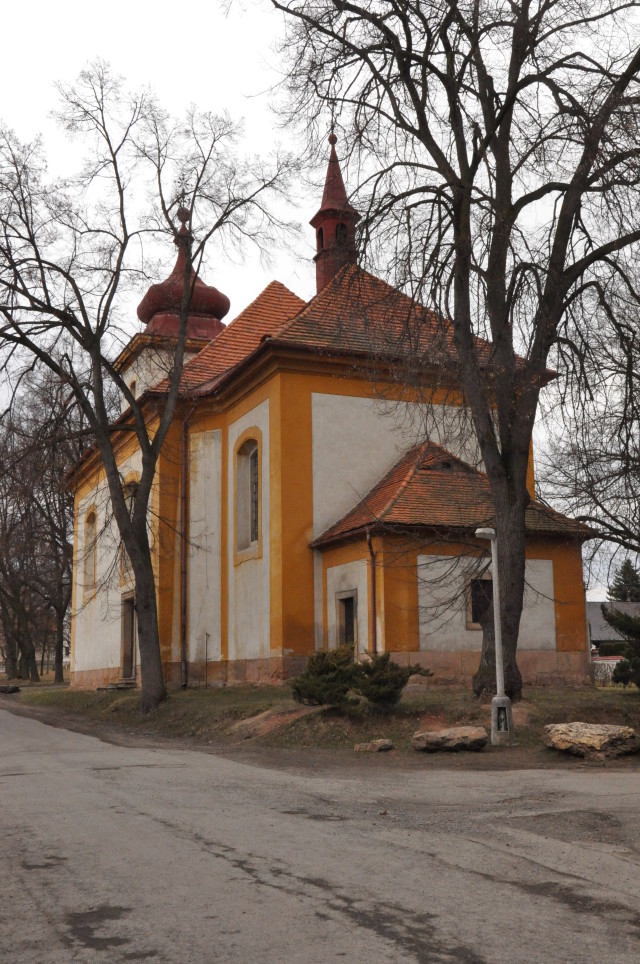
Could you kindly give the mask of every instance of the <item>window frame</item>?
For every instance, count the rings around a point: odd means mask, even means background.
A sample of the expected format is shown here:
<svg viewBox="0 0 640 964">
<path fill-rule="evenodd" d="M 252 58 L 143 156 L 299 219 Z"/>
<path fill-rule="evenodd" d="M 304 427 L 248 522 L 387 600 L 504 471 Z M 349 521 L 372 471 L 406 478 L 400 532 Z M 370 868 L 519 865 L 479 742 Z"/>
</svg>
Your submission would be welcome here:
<svg viewBox="0 0 640 964">
<path fill-rule="evenodd" d="M 482 581 L 493 583 L 493 578 L 490 570 L 486 570 L 481 575 L 475 576 L 469 580 L 466 590 L 466 629 L 470 631 L 482 631 L 482 624 L 473 621 L 472 583 Z"/>
<path fill-rule="evenodd" d="M 263 554 L 263 509 L 262 502 L 263 496 L 262 473 L 263 468 L 262 453 L 262 433 L 257 426 L 252 426 L 241 433 L 235 441 L 233 451 L 233 543 L 234 565 L 238 565 L 248 560 L 261 558 Z M 238 488 L 240 481 L 239 460 L 242 456 L 241 451 L 249 442 L 254 442 L 256 447 L 257 465 L 257 539 L 251 541 L 245 546 L 239 547 L 238 504 Z M 252 453 L 247 456 L 248 465 L 246 470 L 249 487 L 247 502 L 249 510 L 248 529 L 251 537 L 252 520 L 251 465 Z"/>
<path fill-rule="evenodd" d="M 97 556 L 98 528 L 98 514 L 96 504 L 92 504 L 85 512 L 83 518 L 82 580 L 83 588 L 83 598 L 86 599 L 94 596 L 97 590 Z M 87 582 L 89 552 L 88 539 L 88 528 L 90 517 L 93 517 L 94 531 L 93 536 L 92 555 L 93 571 L 91 584 Z"/>
</svg>

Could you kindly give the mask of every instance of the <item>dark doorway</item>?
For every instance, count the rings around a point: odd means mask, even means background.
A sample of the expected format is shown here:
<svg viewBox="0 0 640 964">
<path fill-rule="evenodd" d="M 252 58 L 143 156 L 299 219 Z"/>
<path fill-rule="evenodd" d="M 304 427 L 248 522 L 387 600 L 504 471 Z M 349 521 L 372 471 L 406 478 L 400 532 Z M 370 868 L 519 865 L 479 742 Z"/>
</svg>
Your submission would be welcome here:
<svg viewBox="0 0 640 964">
<path fill-rule="evenodd" d="M 357 639 L 356 632 L 356 620 L 357 616 L 356 607 L 356 599 L 355 595 L 346 595 L 338 598 L 338 641 L 340 645 L 346 644 L 355 645 Z"/>
<path fill-rule="evenodd" d="M 121 679 L 128 680 L 135 678 L 136 673 L 135 652 L 136 630 L 136 621 L 135 600 L 133 596 L 122 597 L 121 622 Z"/>
</svg>

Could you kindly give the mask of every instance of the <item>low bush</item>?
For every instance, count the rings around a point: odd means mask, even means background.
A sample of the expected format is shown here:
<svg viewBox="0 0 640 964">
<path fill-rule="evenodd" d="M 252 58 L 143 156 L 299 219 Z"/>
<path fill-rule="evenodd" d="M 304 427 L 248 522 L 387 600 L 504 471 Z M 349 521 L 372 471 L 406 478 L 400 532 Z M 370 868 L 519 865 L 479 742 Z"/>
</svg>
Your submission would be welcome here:
<svg viewBox="0 0 640 964">
<path fill-rule="evenodd" d="M 331 650 L 318 652 L 310 657 L 305 672 L 292 680 L 292 688 L 294 699 L 299 702 L 314 705 L 328 705 L 340 707 L 346 703 L 348 690 L 353 687 L 360 672 L 360 666 L 354 662 L 353 645 L 344 645 Z"/>
<path fill-rule="evenodd" d="M 390 708 L 397 703 L 410 676 L 418 674 L 431 677 L 431 671 L 413 667 L 403 667 L 392 661 L 390 653 L 379 654 L 362 663 L 355 663 L 353 646 L 348 644 L 331 650 L 316 653 L 310 658 L 304 673 L 292 680 L 293 697 L 298 702 L 315 705 L 329 705 L 343 708 L 348 700 L 348 691 L 352 690 L 377 707 Z"/>
<path fill-rule="evenodd" d="M 387 652 L 372 657 L 369 661 L 362 663 L 356 685 L 357 691 L 373 704 L 382 708 L 389 708 L 396 705 L 410 676 L 418 674 L 428 676 L 432 675 L 429 670 L 424 670 L 411 666 L 403 667 L 391 660 L 391 654 Z"/>
</svg>

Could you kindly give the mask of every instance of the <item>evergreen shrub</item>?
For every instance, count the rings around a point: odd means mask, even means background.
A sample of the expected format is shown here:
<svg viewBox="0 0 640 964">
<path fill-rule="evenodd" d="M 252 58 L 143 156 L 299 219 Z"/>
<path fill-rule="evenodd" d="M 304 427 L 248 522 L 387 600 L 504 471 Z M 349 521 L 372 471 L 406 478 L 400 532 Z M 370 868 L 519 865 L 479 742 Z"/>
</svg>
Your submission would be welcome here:
<svg viewBox="0 0 640 964">
<path fill-rule="evenodd" d="M 432 675 L 430 671 L 418 669 L 412 666 L 403 667 L 391 660 L 389 651 L 375 656 L 368 661 L 361 664 L 361 671 L 356 684 L 357 691 L 364 696 L 370 702 L 378 707 L 389 708 L 397 704 L 409 677 L 418 673 L 422 675 Z"/>
<path fill-rule="evenodd" d="M 360 672 L 360 666 L 354 662 L 354 645 L 347 644 L 330 650 L 318 652 L 310 657 L 305 672 L 292 680 L 292 687 L 294 699 L 299 702 L 314 705 L 328 705 L 341 707 L 346 703 L 348 690 L 353 687 Z"/>
</svg>

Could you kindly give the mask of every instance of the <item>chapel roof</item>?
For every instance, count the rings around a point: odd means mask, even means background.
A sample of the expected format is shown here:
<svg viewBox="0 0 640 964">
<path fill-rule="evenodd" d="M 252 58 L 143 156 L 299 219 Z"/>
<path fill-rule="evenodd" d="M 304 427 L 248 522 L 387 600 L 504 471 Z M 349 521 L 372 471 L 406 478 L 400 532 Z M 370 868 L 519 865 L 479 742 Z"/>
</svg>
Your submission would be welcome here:
<svg viewBox="0 0 640 964">
<path fill-rule="evenodd" d="M 185 365 L 182 377 L 181 390 L 186 393 L 212 380 L 231 369 L 253 352 L 260 344 L 263 338 L 281 329 L 286 322 L 304 306 L 305 302 L 280 282 L 274 280 L 226 327 L 216 339 Z M 163 384 L 157 387 L 162 390 Z"/>
<path fill-rule="evenodd" d="M 367 529 L 394 531 L 417 527 L 432 529 L 449 529 L 473 531 L 480 526 L 493 525 L 495 516 L 488 477 L 453 455 L 441 446 L 429 441 L 424 441 L 410 449 L 358 504 L 310 544 L 314 547 L 321 547 L 353 537 L 361 537 Z M 525 522 L 527 531 L 540 535 L 565 535 L 585 539 L 592 533 L 589 529 L 538 501 L 531 501 L 526 511 Z"/>
</svg>

